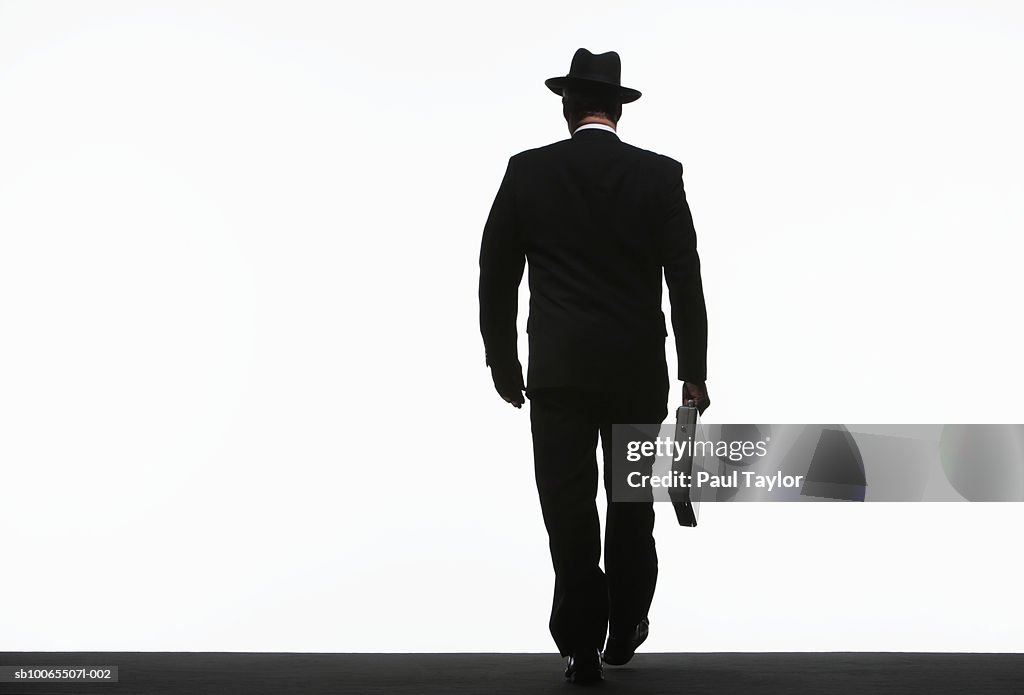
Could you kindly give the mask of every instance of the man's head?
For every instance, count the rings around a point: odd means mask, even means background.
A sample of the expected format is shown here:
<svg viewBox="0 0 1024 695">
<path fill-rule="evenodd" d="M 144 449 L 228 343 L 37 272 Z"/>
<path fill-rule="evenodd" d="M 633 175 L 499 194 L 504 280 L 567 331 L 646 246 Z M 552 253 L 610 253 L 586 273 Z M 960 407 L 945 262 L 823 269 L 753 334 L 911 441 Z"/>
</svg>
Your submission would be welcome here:
<svg viewBox="0 0 1024 695">
<path fill-rule="evenodd" d="M 615 128 L 621 116 L 622 110 L 621 97 L 614 92 L 606 91 L 564 89 L 562 95 L 563 113 L 570 133 L 580 126 L 589 123 L 602 123 Z"/>
<path fill-rule="evenodd" d="M 602 123 L 614 128 L 620 118 L 622 105 L 638 100 L 642 94 L 638 90 L 620 85 L 621 61 L 619 56 L 614 50 L 596 55 L 583 47 L 574 54 L 568 75 L 546 79 L 545 84 L 552 92 L 561 96 L 563 103 L 563 113 L 571 134 L 579 126 L 588 123 Z"/>
</svg>

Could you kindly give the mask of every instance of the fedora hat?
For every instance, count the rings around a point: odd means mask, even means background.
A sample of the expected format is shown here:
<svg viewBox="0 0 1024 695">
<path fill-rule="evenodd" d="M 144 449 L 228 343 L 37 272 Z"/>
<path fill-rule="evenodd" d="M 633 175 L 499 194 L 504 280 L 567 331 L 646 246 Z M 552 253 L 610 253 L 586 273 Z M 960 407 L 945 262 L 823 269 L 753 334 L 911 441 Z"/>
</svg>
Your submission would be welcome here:
<svg viewBox="0 0 1024 695">
<path fill-rule="evenodd" d="M 585 48 L 579 48 L 573 56 L 568 75 L 550 78 L 545 81 L 545 85 L 553 92 L 561 96 L 565 89 L 605 95 L 615 95 L 623 104 L 632 102 L 640 98 L 641 92 L 620 85 L 621 63 L 619 55 L 613 51 L 595 55 Z"/>
</svg>

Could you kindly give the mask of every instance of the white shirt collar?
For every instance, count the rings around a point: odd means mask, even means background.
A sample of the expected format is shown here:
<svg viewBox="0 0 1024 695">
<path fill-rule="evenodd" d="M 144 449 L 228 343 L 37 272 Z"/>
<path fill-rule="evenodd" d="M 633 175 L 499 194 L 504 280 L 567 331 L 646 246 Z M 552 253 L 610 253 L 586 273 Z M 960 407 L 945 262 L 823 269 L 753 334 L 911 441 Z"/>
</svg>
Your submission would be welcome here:
<svg viewBox="0 0 1024 695">
<path fill-rule="evenodd" d="M 580 126 L 571 133 L 574 135 L 581 130 L 588 129 L 598 129 L 605 130 L 617 135 L 615 129 L 607 125 L 599 123 L 589 123 Z"/>
</svg>

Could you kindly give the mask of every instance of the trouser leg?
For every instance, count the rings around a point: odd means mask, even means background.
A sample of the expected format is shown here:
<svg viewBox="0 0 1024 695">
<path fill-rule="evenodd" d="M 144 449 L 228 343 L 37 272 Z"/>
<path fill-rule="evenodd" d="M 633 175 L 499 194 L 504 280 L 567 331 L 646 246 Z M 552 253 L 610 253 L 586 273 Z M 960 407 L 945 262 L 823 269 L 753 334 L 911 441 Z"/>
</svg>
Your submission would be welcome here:
<svg viewBox="0 0 1024 695">
<path fill-rule="evenodd" d="M 667 392 L 655 388 L 651 393 L 630 394 L 617 400 L 612 411 L 600 427 L 600 433 L 604 458 L 604 478 L 607 500 L 604 554 L 604 562 L 609 594 L 609 634 L 623 635 L 629 633 L 649 611 L 655 591 L 658 573 L 658 561 L 653 532 L 655 519 L 651 487 L 644 488 L 644 501 L 612 501 L 612 424 L 661 424 L 667 416 Z M 648 471 L 654 457 L 643 462 Z"/>
<path fill-rule="evenodd" d="M 561 655 L 565 656 L 583 648 L 601 648 L 606 634 L 608 590 L 605 576 L 599 565 L 601 552 L 600 523 L 596 503 L 598 473 L 596 455 L 598 427 L 584 394 L 562 390 L 531 393 L 530 401 L 536 481 L 555 574 L 555 584 L 549 628 Z"/>
</svg>

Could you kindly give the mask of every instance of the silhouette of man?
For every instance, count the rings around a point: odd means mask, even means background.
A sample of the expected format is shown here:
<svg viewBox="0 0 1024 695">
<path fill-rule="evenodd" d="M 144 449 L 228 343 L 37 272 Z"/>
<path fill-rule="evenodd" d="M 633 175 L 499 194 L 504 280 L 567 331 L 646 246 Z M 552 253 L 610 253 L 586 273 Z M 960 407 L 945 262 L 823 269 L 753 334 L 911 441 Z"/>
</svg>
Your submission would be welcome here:
<svg viewBox="0 0 1024 695">
<path fill-rule="evenodd" d="M 640 98 L 640 92 L 620 85 L 620 58 L 614 51 L 596 55 L 582 48 L 575 52 L 568 75 L 544 82 L 561 100 L 571 138 L 511 156 L 484 228 L 480 256 L 480 321 L 486 356 L 496 390 L 503 399 L 519 409 L 529 397 L 536 481 L 555 574 L 555 585 L 549 628 L 562 657 L 569 657 L 565 676 L 580 684 L 603 679 L 602 663 L 625 664 L 648 635 L 648 615 L 657 579 L 653 500 L 622 502 L 611 501 L 611 427 L 613 423 L 661 423 L 666 419 L 669 383 L 665 349 L 666 323 L 662 308 L 662 274 L 667 282 L 683 397 L 702 412 L 710 404 L 705 386 L 707 322 L 695 232 L 683 185 L 680 162 L 620 141 L 616 129 L 623 105 Z M 525 385 L 517 349 L 518 285 L 529 262 L 528 373 Z M 603 570 L 597 501 L 597 438 L 602 442 L 607 507 Z"/>
</svg>

